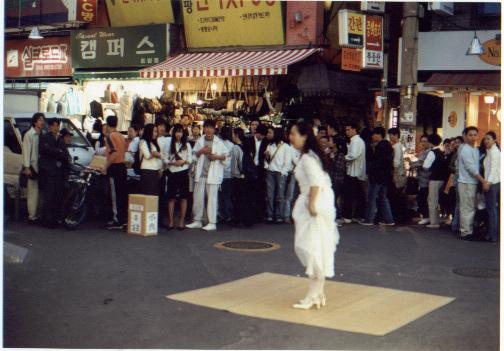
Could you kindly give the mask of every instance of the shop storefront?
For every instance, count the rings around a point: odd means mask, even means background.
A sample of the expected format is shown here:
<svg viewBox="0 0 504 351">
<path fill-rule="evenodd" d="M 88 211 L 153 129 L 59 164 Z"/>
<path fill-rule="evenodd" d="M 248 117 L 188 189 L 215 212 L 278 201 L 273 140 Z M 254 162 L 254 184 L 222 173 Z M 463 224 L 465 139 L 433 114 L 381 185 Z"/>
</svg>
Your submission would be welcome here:
<svg viewBox="0 0 504 351">
<path fill-rule="evenodd" d="M 494 130 L 500 140 L 501 120 L 501 98 L 500 83 L 501 79 L 500 66 L 500 31 L 478 31 L 477 35 L 483 44 L 484 51 L 482 55 L 466 55 L 467 47 L 474 36 L 474 32 L 438 32 L 420 33 L 419 44 L 419 70 L 425 78 L 424 83 L 419 85 L 420 93 L 432 95 L 442 99 L 442 109 L 438 124 L 433 126 L 444 138 L 454 137 L 461 134 L 463 129 L 467 126 L 476 126 L 479 130 L 479 141 L 483 138 L 487 130 Z M 422 106 L 418 106 L 421 113 Z"/>
</svg>

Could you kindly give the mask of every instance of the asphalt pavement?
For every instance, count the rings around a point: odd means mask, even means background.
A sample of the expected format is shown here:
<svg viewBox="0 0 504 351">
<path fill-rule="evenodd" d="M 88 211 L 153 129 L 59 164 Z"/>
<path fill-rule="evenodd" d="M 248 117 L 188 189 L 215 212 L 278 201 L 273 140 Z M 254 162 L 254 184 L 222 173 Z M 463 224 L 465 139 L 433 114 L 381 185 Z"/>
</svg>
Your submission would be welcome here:
<svg viewBox="0 0 504 351">
<path fill-rule="evenodd" d="M 288 225 L 259 225 L 251 229 L 237 229 L 225 226 L 217 232 L 209 233 L 199 230 L 161 232 L 159 236 L 147 238 L 132 237 L 120 232 L 107 232 L 94 222 L 77 231 L 51 230 L 20 223 L 8 223 L 5 229 L 4 240 L 24 252 L 23 260 L 4 260 L 4 347 L 68 348 L 281 349 L 409 350 L 497 350 L 499 339 L 499 279 L 466 277 L 455 274 L 453 270 L 459 268 L 499 269 L 499 244 L 461 241 L 448 232 L 415 226 L 403 227 L 364 227 L 353 224 L 340 227 L 341 239 L 336 256 L 336 275 L 333 280 L 454 297 L 455 301 L 385 336 L 380 337 L 247 317 L 165 299 L 165 295 L 206 287 L 264 272 L 302 276 L 303 270 L 293 251 L 293 228 Z M 282 246 L 276 251 L 256 253 L 226 251 L 214 248 L 216 242 L 248 239 L 275 242 Z"/>
</svg>

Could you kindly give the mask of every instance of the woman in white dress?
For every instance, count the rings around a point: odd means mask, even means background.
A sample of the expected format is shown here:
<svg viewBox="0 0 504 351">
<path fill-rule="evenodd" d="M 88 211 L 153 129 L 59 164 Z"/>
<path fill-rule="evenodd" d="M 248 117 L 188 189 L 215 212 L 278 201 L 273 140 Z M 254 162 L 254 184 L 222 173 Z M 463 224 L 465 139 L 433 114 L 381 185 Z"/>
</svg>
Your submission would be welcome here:
<svg viewBox="0 0 504 351">
<path fill-rule="evenodd" d="M 291 145 L 302 153 L 301 157 L 294 172 L 300 188 L 300 193 L 293 210 L 293 216 L 295 227 L 295 252 L 306 270 L 306 274 L 311 278 L 308 292 L 305 298 L 293 305 L 294 308 L 303 309 L 309 309 L 315 305 L 318 309 L 326 304 L 324 289 L 325 278 L 334 277 L 334 257 L 339 238 L 339 234 L 336 223 L 336 210 L 334 204 L 334 195 L 330 177 L 328 173 L 329 166 L 325 155 L 321 149 L 313 133 L 313 129 L 304 122 L 299 122 L 292 127 L 290 135 Z"/>
</svg>

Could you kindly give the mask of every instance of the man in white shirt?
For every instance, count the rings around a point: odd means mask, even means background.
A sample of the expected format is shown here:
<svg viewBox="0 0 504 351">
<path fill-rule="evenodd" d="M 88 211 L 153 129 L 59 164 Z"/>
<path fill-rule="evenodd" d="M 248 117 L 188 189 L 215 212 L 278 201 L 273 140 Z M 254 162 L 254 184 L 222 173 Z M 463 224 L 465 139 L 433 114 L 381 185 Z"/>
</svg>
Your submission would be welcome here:
<svg viewBox="0 0 504 351">
<path fill-rule="evenodd" d="M 343 196 L 344 201 L 343 206 L 343 222 L 348 224 L 353 221 L 358 222 L 362 221 L 364 217 L 364 212 L 366 208 L 366 199 L 364 189 L 364 183 L 366 179 L 366 147 L 364 142 L 358 134 L 358 125 L 354 122 L 346 123 L 345 132 L 350 141 L 348 145 L 348 151 L 345 157 L 346 160 L 347 170 L 344 183 Z"/>
<path fill-rule="evenodd" d="M 228 150 L 220 138 L 215 135 L 215 121 L 211 120 L 206 120 L 204 124 L 204 137 L 200 138 L 193 149 L 193 154 L 197 159 L 195 175 L 195 182 L 193 200 L 193 222 L 185 227 L 192 229 L 196 229 L 201 228 L 207 231 L 215 231 L 217 228 L 218 196 L 218 192 L 223 180 L 226 160 L 229 154 Z M 207 211 L 208 223 L 204 228 L 202 223 L 205 207 Z"/>
<path fill-rule="evenodd" d="M 35 113 L 32 118 L 31 122 L 32 126 L 25 134 L 23 140 L 22 154 L 23 166 L 23 173 L 28 177 L 27 188 L 27 196 L 28 218 L 29 223 L 33 224 L 37 222 L 39 218 L 39 211 L 40 207 L 39 202 L 38 175 L 39 169 L 38 165 L 39 155 L 39 142 L 41 133 L 45 123 L 45 117 L 43 113 Z"/>
</svg>

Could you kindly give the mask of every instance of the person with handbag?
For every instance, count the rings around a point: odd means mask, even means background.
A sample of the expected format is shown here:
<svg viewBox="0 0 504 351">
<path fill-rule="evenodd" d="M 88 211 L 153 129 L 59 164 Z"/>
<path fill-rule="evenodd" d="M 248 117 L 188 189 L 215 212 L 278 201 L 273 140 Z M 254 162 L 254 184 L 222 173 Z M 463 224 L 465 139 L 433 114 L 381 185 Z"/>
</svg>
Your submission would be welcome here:
<svg viewBox="0 0 504 351">
<path fill-rule="evenodd" d="M 140 179 L 140 183 L 141 193 L 147 195 L 159 196 L 159 186 L 160 172 L 162 171 L 163 165 L 161 154 L 161 149 L 157 141 L 158 131 L 154 124 L 146 124 L 139 146 L 140 170 L 141 168 Z"/>
<path fill-rule="evenodd" d="M 290 168 L 291 158 L 290 146 L 284 143 L 284 132 L 282 128 L 275 128 L 273 131 L 273 140 L 267 147 L 265 153 L 265 163 L 264 167 L 266 171 L 267 223 L 271 224 L 275 221 L 280 224 L 284 222 L 285 191 L 287 176 Z"/>
<path fill-rule="evenodd" d="M 444 152 L 441 150 L 440 145 L 442 141 L 441 137 L 437 134 L 433 134 L 429 136 L 429 143 L 434 147 L 428 154 L 423 164 L 422 168 L 430 171 L 428 200 L 429 214 L 429 223 L 426 228 L 437 229 L 440 227 L 439 199 L 440 192 L 448 178 L 449 174 L 449 158 L 445 156 Z"/>
<path fill-rule="evenodd" d="M 389 141 L 385 140 L 385 129 L 381 127 L 376 127 L 372 132 L 372 141 L 376 144 L 370 149 L 368 175 L 369 182 L 365 221 L 359 224 L 369 226 L 374 225 L 377 207 L 379 206 L 379 211 L 383 220 L 379 224 L 391 226 L 395 225 L 389 201 L 387 196 L 388 190 L 388 186 L 393 170 L 393 162 L 394 152 Z"/>
<path fill-rule="evenodd" d="M 167 195 L 168 199 L 168 229 L 174 228 L 174 216 L 175 202 L 178 196 L 180 200 L 180 216 L 178 230 L 185 230 L 185 220 L 187 209 L 187 200 L 189 196 L 189 168 L 192 162 L 192 149 L 190 144 L 187 140 L 188 137 L 185 133 L 181 124 L 176 124 L 172 130 L 172 138 L 168 153 L 164 161 L 168 165 L 169 179 Z"/>
<path fill-rule="evenodd" d="M 38 182 L 39 162 L 39 148 L 40 136 L 45 123 L 45 115 L 42 113 L 36 113 L 32 116 L 31 123 L 31 127 L 25 134 L 23 138 L 22 157 L 23 167 L 21 171 L 22 175 L 27 178 L 27 195 L 28 221 L 30 224 L 34 224 L 38 223 L 40 210 Z"/>
</svg>

